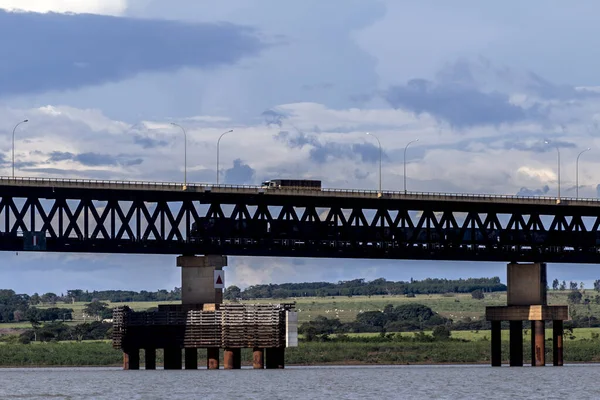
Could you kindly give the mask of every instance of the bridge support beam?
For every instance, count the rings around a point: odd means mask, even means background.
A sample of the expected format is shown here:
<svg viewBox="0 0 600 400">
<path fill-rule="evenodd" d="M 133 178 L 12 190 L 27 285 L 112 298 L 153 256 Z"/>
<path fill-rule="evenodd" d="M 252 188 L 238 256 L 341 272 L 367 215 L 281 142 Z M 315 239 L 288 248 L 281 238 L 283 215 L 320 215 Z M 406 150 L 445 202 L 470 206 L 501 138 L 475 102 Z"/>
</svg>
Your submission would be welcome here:
<svg viewBox="0 0 600 400">
<path fill-rule="evenodd" d="M 182 267 L 182 304 L 205 304 L 210 303 L 221 304 L 223 293 L 222 288 L 215 288 L 215 281 L 214 270 L 220 270 L 227 265 L 227 256 L 222 256 L 209 255 L 205 256 L 181 256 L 177 257 L 177 266 Z"/>
<path fill-rule="evenodd" d="M 501 321 L 509 321 L 510 331 L 510 366 L 523 366 L 523 338 L 522 321 L 531 321 L 531 366 L 545 366 L 545 321 L 550 320 L 554 321 L 553 345 L 554 351 L 554 365 L 562 365 L 562 321 L 568 320 L 568 306 L 547 306 L 547 290 L 546 263 L 520 264 L 512 263 L 507 265 L 507 306 L 500 306 L 486 307 L 486 319 L 492 322 L 491 361 L 493 366 L 501 366 L 501 338 L 500 325 Z"/>
<path fill-rule="evenodd" d="M 156 349 L 154 348 L 146 348 L 145 351 L 145 369 L 148 370 L 155 370 L 156 368 Z"/>
</svg>

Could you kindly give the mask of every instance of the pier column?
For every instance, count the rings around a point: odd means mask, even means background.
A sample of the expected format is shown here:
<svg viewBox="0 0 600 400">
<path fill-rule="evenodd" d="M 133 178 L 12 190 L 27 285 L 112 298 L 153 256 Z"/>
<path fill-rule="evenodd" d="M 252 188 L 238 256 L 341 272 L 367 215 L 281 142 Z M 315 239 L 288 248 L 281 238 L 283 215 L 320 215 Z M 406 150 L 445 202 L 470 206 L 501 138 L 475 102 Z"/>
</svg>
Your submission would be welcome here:
<svg viewBox="0 0 600 400">
<path fill-rule="evenodd" d="M 219 369 L 219 348 L 207 348 L 207 369 Z"/>
<path fill-rule="evenodd" d="M 264 369 L 264 349 L 260 348 L 254 348 L 253 351 L 253 368 L 256 369 Z"/>
<path fill-rule="evenodd" d="M 198 369 L 198 363 L 197 359 L 198 357 L 198 353 L 196 348 L 186 348 L 184 349 L 185 355 L 185 369 Z"/>
<path fill-rule="evenodd" d="M 139 349 L 135 348 L 127 348 L 129 349 L 124 349 L 123 354 L 123 370 L 139 370 L 140 362 Z"/>
<path fill-rule="evenodd" d="M 501 347 L 501 321 L 491 321 L 491 366 L 501 366 L 502 362 Z"/>
<path fill-rule="evenodd" d="M 169 347 L 164 349 L 164 369 L 182 369 L 182 353 L 181 348 L 177 347 Z"/>
<path fill-rule="evenodd" d="M 155 370 L 156 368 L 156 349 L 152 348 L 146 348 L 145 351 L 145 369 L 148 370 Z"/>
<path fill-rule="evenodd" d="M 532 345 L 531 366 L 545 366 L 545 321 L 541 320 L 535 320 L 531 322 Z"/>
<path fill-rule="evenodd" d="M 553 323 L 553 366 L 563 366 L 563 320 L 554 320 Z"/>
<path fill-rule="evenodd" d="M 177 256 L 177 266 L 182 267 L 182 304 L 222 304 L 224 281 L 219 286 L 215 281 L 215 270 L 222 271 L 222 267 L 227 266 L 227 256 L 205 255 L 207 256 Z"/>
<path fill-rule="evenodd" d="M 509 322 L 510 360 L 510 366 L 523 366 L 523 338 L 522 321 L 511 321 Z"/>
<path fill-rule="evenodd" d="M 285 348 L 281 347 L 277 348 L 266 348 L 266 369 L 283 369 L 285 366 Z"/>
</svg>

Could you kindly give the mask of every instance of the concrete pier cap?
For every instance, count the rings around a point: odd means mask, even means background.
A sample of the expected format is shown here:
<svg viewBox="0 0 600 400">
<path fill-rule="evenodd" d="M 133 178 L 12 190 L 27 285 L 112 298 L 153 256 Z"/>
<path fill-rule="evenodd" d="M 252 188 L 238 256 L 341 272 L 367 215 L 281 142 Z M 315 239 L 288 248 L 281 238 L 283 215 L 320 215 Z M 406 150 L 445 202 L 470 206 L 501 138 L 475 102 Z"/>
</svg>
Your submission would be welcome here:
<svg viewBox="0 0 600 400">
<path fill-rule="evenodd" d="M 182 268 L 182 304 L 204 304 L 211 303 L 218 304 L 222 303 L 222 292 L 224 285 L 224 276 L 222 268 L 227 266 L 227 256 L 215 255 L 206 255 L 202 256 L 192 255 L 183 255 L 177 257 L 177 266 Z M 215 271 L 222 271 L 216 275 Z"/>
</svg>

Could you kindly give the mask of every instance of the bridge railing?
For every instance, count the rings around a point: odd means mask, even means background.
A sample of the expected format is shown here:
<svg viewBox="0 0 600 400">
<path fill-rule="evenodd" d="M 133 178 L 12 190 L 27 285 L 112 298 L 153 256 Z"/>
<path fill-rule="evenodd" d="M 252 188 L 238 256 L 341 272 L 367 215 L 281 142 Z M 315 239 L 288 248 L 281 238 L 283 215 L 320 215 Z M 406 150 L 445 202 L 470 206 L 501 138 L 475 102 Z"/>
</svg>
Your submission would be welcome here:
<svg viewBox="0 0 600 400">
<path fill-rule="evenodd" d="M 267 194 L 281 193 L 308 196 L 346 196 L 370 198 L 379 197 L 401 199 L 428 199 L 435 198 L 441 200 L 486 200 L 493 201 L 504 200 L 514 202 L 557 204 L 557 197 L 551 196 L 526 196 L 499 194 L 460 193 L 439 192 L 391 191 L 382 191 L 381 197 L 378 190 L 330 188 L 324 188 L 320 190 L 307 190 L 299 188 L 260 188 L 262 186 L 201 183 L 187 183 L 187 191 L 209 191 L 232 193 L 250 193 L 263 192 Z M 5 184 L 23 186 L 36 186 L 41 184 L 45 186 L 59 185 L 87 187 L 96 187 L 126 190 L 149 190 L 178 191 L 183 190 L 184 184 L 180 182 L 86 179 L 30 177 L 0 177 L 0 184 Z M 560 197 L 561 203 L 588 205 L 600 205 L 600 198 L 582 198 Z"/>
</svg>

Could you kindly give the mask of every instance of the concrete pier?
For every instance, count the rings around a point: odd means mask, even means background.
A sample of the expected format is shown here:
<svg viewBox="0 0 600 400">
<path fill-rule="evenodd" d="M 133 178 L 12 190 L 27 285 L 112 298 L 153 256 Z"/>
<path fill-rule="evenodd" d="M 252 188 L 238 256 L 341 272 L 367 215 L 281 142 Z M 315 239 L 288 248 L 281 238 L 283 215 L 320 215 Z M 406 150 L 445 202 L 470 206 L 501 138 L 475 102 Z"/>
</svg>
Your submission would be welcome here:
<svg viewBox="0 0 600 400">
<path fill-rule="evenodd" d="M 177 266 L 182 267 L 182 304 L 222 304 L 222 288 L 215 288 L 215 270 L 220 270 L 227 265 L 227 256 L 206 255 L 208 256 L 181 256 L 177 257 Z"/>
<path fill-rule="evenodd" d="M 492 322 L 491 359 L 492 366 L 501 366 L 501 336 L 500 325 L 501 321 L 509 321 L 510 356 L 509 361 L 510 366 L 523 366 L 523 321 L 531 321 L 531 366 L 545 366 L 545 321 L 552 320 L 554 325 L 553 335 L 554 365 L 562 366 L 563 345 L 562 334 L 564 320 L 568 320 L 568 306 L 547 306 L 547 290 L 546 263 L 521 264 L 511 263 L 507 266 L 507 306 L 500 306 L 486 307 L 486 319 Z"/>
<path fill-rule="evenodd" d="M 236 303 L 222 304 L 222 294 L 224 283 L 223 266 L 228 264 L 225 256 L 179 256 L 176 264 L 182 268 L 182 304 L 159 305 L 157 311 L 135 311 L 127 306 L 116 307 L 113 311 L 113 347 L 121 349 L 124 355 L 123 369 L 138 369 L 140 362 L 139 348 L 145 349 L 146 369 L 156 369 L 156 348 L 164 350 L 164 369 L 198 369 L 198 349 L 207 349 L 206 369 L 218 369 L 220 365 L 220 349 L 223 349 L 223 369 L 241 369 L 241 348 L 250 348 L 253 352 L 253 368 L 262 370 L 267 362 L 267 368 L 278 369 L 284 368 L 285 347 L 297 347 L 297 316 L 293 303 L 271 304 L 248 304 Z"/>
</svg>

